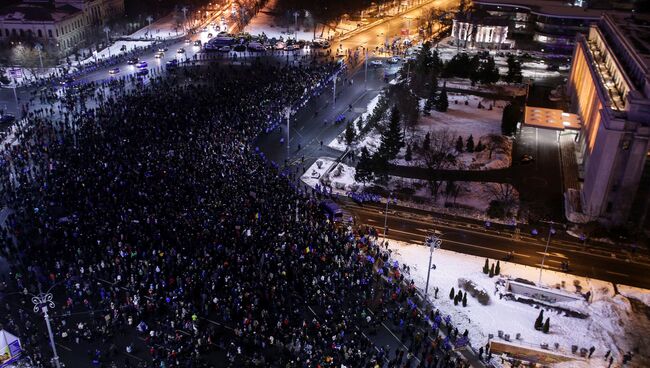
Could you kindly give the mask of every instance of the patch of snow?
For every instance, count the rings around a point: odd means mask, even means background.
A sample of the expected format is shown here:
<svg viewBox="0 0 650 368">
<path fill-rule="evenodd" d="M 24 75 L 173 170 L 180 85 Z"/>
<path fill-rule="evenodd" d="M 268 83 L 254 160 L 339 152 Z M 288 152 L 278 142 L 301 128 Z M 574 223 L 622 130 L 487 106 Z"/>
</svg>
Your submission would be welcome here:
<svg viewBox="0 0 650 368">
<path fill-rule="evenodd" d="M 625 296 L 613 294 L 613 286 L 604 281 L 580 277 L 564 273 L 545 270 L 542 276 L 542 284 L 554 288 L 563 288 L 568 292 L 573 292 L 574 281 L 582 285 L 582 292 L 590 291 L 593 295 L 591 304 L 583 299 L 573 302 L 564 302 L 562 306 L 587 313 L 589 317 L 585 319 L 570 317 L 549 310 L 544 313 L 545 318 L 550 317 L 550 334 L 545 334 L 534 329 L 534 322 L 540 312 L 538 308 L 499 296 L 505 293 L 504 288 L 496 283 L 500 278 L 509 277 L 536 281 L 539 275 L 538 268 L 500 261 L 501 275 L 490 278 L 481 271 L 486 258 L 472 256 L 441 249 L 434 252 L 433 259 L 436 269 L 431 271 L 431 282 L 429 288 L 430 299 L 443 315 L 450 315 L 461 333 L 468 328 L 471 344 L 476 347 L 486 344 L 489 333 L 497 337 L 499 329 L 513 338 L 520 332 L 522 339 L 516 342 L 538 348 L 545 342 L 554 350 L 554 344 L 558 342 L 560 352 L 571 355 L 571 345 L 589 349 L 592 345 L 596 349 L 590 362 L 589 367 L 606 367 L 608 362 L 603 359 L 605 352 L 611 349 L 617 362 L 621 361 L 622 353 L 639 349 L 630 366 L 647 367 L 650 363 L 649 339 L 644 331 L 650 328 L 650 321 L 645 314 L 634 310 Z M 410 272 L 405 273 L 405 278 L 414 280 L 417 287 L 423 291 L 426 282 L 429 253 L 429 249 L 423 246 L 390 240 L 391 256 L 401 263 L 410 266 Z M 490 293 L 491 304 L 485 306 L 469 295 L 467 307 L 455 306 L 449 295 L 452 286 L 458 294 L 458 278 L 468 279 Z M 436 286 L 439 290 L 437 299 L 433 298 Z M 562 367 L 574 367 L 565 363 Z"/>
</svg>

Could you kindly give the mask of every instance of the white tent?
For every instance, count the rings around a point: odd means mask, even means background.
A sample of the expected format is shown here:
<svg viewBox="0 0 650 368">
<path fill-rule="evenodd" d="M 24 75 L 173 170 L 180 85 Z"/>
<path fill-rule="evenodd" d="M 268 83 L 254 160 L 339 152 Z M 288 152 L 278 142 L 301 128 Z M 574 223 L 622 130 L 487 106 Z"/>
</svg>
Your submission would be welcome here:
<svg viewBox="0 0 650 368">
<path fill-rule="evenodd" d="M 22 350 L 19 338 L 10 333 L 5 330 L 0 330 L 0 368 L 7 366 L 16 360 L 21 356 Z"/>
</svg>

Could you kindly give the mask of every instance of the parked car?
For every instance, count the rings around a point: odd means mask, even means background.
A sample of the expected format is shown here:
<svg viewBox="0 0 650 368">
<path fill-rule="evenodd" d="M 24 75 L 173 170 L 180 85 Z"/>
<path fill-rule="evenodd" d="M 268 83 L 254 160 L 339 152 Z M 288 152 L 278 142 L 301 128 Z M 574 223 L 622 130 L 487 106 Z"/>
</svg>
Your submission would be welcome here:
<svg viewBox="0 0 650 368">
<path fill-rule="evenodd" d="M 263 51 L 267 48 L 262 44 L 254 41 L 255 42 L 250 42 L 248 45 L 248 49 L 252 51 Z"/>
<path fill-rule="evenodd" d="M 287 51 L 295 51 L 300 50 L 300 46 L 296 44 L 290 44 L 292 45 L 287 45 L 286 48 Z"/>
<path fill-rule="evenodd" d="M 286 48 L 288 46 L 283 42 L 277 42 L 274 47 L 275 50 L 282 50 Z"/>
<path fill-rule="evenodd" d="M 115 68 L 113 68 L 109 70 L 109 74 L 114 75 L 120 73 L 120 69 L 117 67 Z"/>
<path fill-rule="evenodd" d="M 231 51 L 231 47 L 226 45 L 227 46 L 223 46 L 218 49 L 218 51 L 223 52 L 229 52 Z"/>
<path fill-rule="evenodd" d="M 0 124 L 9 124 L 13 123 L 16 119 L 14 115 L 9 113 L 5 113 L 0 116 Z"/>
<path fill-rule="evenodd" d="M 535 161 L 535 158 L 531 155 L 525 154 L 521 156 L 520 163 L 525 164 L 531 163 Z"/>
</svg>

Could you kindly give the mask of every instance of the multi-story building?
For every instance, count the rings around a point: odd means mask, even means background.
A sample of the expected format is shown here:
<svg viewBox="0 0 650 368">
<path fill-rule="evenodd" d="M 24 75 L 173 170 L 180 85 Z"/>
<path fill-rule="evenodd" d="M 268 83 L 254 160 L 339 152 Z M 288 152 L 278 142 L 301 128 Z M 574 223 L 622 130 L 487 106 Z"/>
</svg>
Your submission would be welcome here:
<svg viewBox="0 0 650 368">
<path fill-rule="evenodd" d="M 578 34 L 573 57 L 573 62 L 567 88 L 571 101 L 572 110 L 581 117 L 583 124 L 575 144 L 583 180 L 581 195 L 583 212 L 590 217 L 618 225 L 630 223 L 645 225 L 649 222 L 650 167 L 648 160 L 650 149 L 650 27 L 631 17 L 614 16 L 607 14 L 595 25 L 591 26 L 587 35 Z"/>
<path fill-rule="evenodd" d="M 603 14 L 603 10 L 591 9 L 575 5 L 570 5 L 568 1 L 546 0 L 474 0 L 473 3 L 475 8 L 485 11 L 492 15 L 509 19 L 510 33 L 516 40 L 516 47 L 523 48 L 535 48 L 556 53 L 570 54 L 574 48 L 576 34 L 588 31 L 590 25 L 597 22 Z"/>
<path fill-rule="evenodd" d="M 499 47 L 507 43 L 508 29 L 508 22 L 506 19 L 488 16 L 474 12 L 463 15 L 459 14 L 453 19 L 452 34 L 455 43 L 465 47 L 470 45 L 480 47 Z"/>
<path fill-rule="evenodd" d="M 69 53 L 79 47 L 83 46 L 88 35 L 97 31 L 97 27 L 114 18 L 124 13 L 124 0 L 56 0 L 54 1 L 25 1 L 18 4 L 0 8 L 0 43 L 8 43 L 14 41 L 23 41 L 37 43 L 57 51 L 64 55 Z"/>
</svg>

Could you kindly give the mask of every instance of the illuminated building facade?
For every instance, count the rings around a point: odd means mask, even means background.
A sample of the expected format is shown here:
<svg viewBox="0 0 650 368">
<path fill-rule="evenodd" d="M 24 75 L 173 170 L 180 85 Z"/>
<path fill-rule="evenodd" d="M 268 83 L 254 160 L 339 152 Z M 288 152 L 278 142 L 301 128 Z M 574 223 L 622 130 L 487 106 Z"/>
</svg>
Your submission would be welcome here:
<svg viewBox="0 0 650 368">
<path fill-rule="evenodd" d="M 576 150 L 583 183 L 581 194 L 583 213 L 593 219 L 598 219 L 612 225 L 621 225 L 632 223 L 643 226 L 648 221 L 649 189 L 648 157 L 650 146 L 650 27 L 641 25 L 634 19 L 605 15 L 597 24 L 590 27 L 588 35 L 578 35 L 574 51 L 572 68 L 567 87 L 572 110 L 581 117 L 583 125 L 576 142 Z"/>
</svg>

